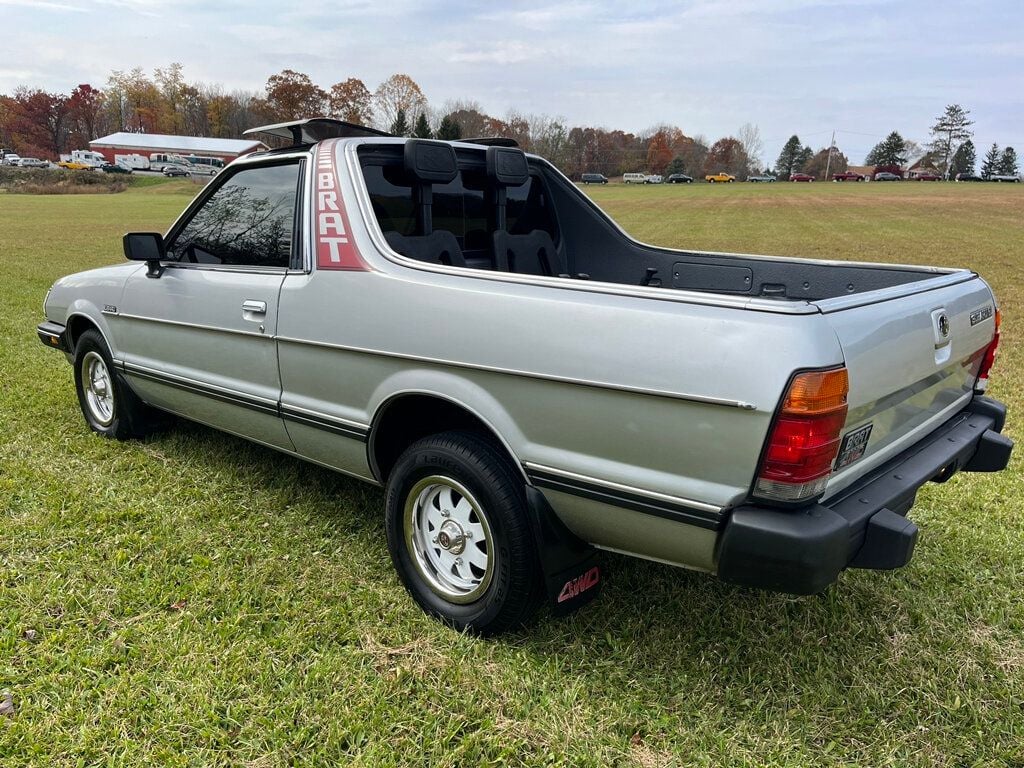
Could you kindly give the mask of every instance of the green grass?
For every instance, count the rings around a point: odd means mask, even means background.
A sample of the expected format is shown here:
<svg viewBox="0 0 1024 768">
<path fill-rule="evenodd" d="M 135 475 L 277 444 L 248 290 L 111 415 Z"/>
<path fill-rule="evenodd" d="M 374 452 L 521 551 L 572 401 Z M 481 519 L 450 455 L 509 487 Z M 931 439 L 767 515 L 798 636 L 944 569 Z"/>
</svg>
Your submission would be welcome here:
<svg viewBox="0 0 1024 768">
<path fill-rule="evenodd" d="M 116 443 L 91 436 L 77 411 L 70 366 L 34 338 L 44 291 L 61 274 L 118 260 L 123 231 L 162 229 L 185 206 L 184 187 L 169 184 L 110 196 L 2 197 L 0 208 L 0 689 L 13 695 L 14 714 L 0 717 L 0 765 L 525 765 L 1024 766 L 1024 525 L 1021 456 L 1000 476 L 966 475 L 923 489 L 912 516 L 923 529 L 914 561 L 897 573 L 850 572 L 822 596 L 799 599 L 724 586 L 708 576 L 604 554 L 610 578 L 600 601 L 567 620 L 541 618 L 524 632 L 490 642 L 461 636 L 424 617 L 403 592 L 385 551 L 380 490 L 188 423 L 147 442 Z M 990 185 L 739 185 L 592 189 L 592 195 L 630 231 L 648 242 L 698 248 L 972 266 L 989 279 L 1001 301 L 1006 322 L 993 393 L 1011 404 L 1010 434 L 1024 413 L 1022 389 L 1024 189 Z"/>
</svg>

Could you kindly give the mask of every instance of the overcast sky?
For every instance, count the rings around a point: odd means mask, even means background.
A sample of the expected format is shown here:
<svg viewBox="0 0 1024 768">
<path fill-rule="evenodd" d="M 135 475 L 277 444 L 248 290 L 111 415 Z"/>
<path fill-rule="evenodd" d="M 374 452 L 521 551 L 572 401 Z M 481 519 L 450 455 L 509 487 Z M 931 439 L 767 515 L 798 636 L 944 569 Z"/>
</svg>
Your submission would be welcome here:
<svg viewBox="0 0 1024 768">
<path fill-rule="evenodd" d="M 181 61 L 187 79 L 219 83 L 228 88 L 261 89 L 269 75 L 288 67 L 307 73 L 323 87 L 355 75 L 371 88 L 396 71 L 412 75 L 434 106 L 459 97 L 476 99 L 487 112 L 501 117 L 507 109 L 563 116 L 567 122 L 638 131 L 656 123 L 670 123 L 711 140 L 734 133 L 746 121 L 759 126 L 769 164 L 791 133 L 817 148 L 826 145 L 834 128 L 839 146 L 855 164 L 891 129 L 923 143 L 933 119 L 950 103 L 959 102 L 972 111 L 979 156 L 992 141 L 1024 150 L 1024 0 L 996 0 L 953 3 L 942 0 L 687 0 L 671 3 L 618 2 L 506 3 L 472 3 L 459 0 L 334 0 L 330 2 L 202 2 L 183 0 L 0 0 L 0 93 L 24 84 L 64 93 L 83 81 L 102 87 L 112 69 L 152 68 Z"/>
</svg>

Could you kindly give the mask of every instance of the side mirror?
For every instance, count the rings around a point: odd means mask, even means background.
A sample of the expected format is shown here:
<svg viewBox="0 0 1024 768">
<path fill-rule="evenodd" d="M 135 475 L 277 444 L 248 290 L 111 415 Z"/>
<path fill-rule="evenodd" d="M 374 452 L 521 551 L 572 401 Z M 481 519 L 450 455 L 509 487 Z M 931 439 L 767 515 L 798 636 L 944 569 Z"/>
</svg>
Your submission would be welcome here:
<svg viewBox="0 0 1024 768">
<path fill-rule="evenodd" d="M 126 233 L 123 238 L 123 246 L 125 255 L 128 260 L 144 261 L 148 264 L 147 277 L 154 278 L 159 278 L 165 269 L 161 263 L 166 257 L 165 244 L 161 233 L 142 232 L 138 233 Z"/>
</svg>

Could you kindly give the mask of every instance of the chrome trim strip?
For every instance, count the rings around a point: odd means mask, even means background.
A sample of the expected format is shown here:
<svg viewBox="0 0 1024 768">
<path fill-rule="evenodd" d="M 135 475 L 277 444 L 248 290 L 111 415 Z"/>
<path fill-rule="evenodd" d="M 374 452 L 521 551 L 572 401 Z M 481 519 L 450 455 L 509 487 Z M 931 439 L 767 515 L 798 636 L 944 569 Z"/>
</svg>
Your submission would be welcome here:
<svg viewBox="0 0 1024 768">
<path fill-rule="evenodd" d="M 127 313 L 119 313 L 119 317 L 127 319 L 196 329 L 233 335 L 239 335 L 268 340 L 274 340 L 274 336 L 270 334 L 266 334 L 253 331 L 247 331 L 200 324 L 167 319 L 143 316 Z"/>
<path fill-rule="evenodd" d="M 604 487 L 612 490 L 683 506 L 717 515 L 721 514 L 724 508 L 711 504 L 681 497 L 665 494 L 592 477 L 527 461 L 523 463 L 530 472 L 539 472 L 558 476 L 573 481 Z"/>
<path fill-rule="evenodd" d="M 282 336 L 275 337 L 280 342 L 320 347 L 361 354 L 392 358 L 522 377 L 617 391 L 622 391 L 645 396 L 660 397 L 713 405 L 733 407 L 745 410 L 756 410 L 756 405 L 743 401 L 625 385 L 554 375 L 458 361 L 406 353 L 392 352 L 361 347 Z"/>
</svg>

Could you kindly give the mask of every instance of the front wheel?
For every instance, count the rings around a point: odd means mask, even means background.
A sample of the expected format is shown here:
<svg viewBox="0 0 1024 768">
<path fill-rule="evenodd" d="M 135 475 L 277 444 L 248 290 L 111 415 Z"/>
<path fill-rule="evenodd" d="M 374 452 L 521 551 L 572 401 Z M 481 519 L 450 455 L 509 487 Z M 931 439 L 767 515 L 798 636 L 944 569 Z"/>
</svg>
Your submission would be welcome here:
<svg viewBox="0 0 1024 768">
<path fill-rule="evenodd" d="M 164 425 L 168 418 L 143 403 L 128 387 L 116 373 L 108 347 L 101 334 L 95 330 L 88 330 L 81 335 L 75 346 L 74 371 L 77 396 L 84 417 L 91 430 L 103 436 L 121 440 L 133 437 L 141 437 Z"/>
<path fill-rule="evenodd" d="M 395 567 L 407 591 L 425 612 L 456 628 L 492 636 L 525 623 L 536 609 L 541 595 L 541 571 L 527 511 L 524 483 L 509 459 L 489 441 L 473 433 L 448 432 L 421 439 L 403 453 L 391 473 L 387 485 L 386 526 L 388 546 Z"/>
</svg>

